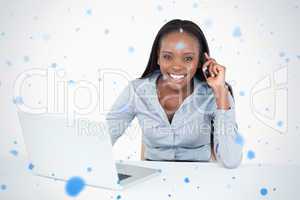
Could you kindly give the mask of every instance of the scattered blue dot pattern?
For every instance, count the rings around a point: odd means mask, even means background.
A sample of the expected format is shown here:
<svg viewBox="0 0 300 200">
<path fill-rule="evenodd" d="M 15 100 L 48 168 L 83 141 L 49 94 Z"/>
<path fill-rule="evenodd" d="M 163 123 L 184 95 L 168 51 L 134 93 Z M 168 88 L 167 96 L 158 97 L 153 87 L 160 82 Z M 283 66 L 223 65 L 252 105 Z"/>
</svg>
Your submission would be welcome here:
<svg viewBox="0 0 300 200">
<path fill-rule="evenodd" d="M 184 48 L 185 46 L 186 45 L 182 42 L 178 42 L 175 47 L 177 50 L 180 50 Z"/>
<path fill-rule="evenodd" d="M 75 177 L 77 176 L 70 178 L 67 182 L 65 188 L 66 193 L 70 196 L 73 197 L 77 196 L 84 188 L 85 187 L 85 183 L 83 179 L 79 177 Z"/>
<path fill-rule="evenodd" d="M 92 9 L 87 9 L 86 11 L 86 15 L 91 16 L 92 14 Z"/>
<path fill-rule="evenodd" d="M 284 52 L 280 52 L 279 55 L 280 57 L 284 57 L 285 55 L 285 53 Z"/>
<path fill-rule="evenodd" d="M 23 99 L 21 96 L 17 96 L 13 99 L 13 103 L 17 105 L 19 105 L 24 104 Z"/>
<path fill-rule="evenodd" d="M 244 139 L 240 133 L 238 133 L 235 139 L 235 143 L 241 145 L 242 147 L 245 143 L 245 140 Z"/>
<path fill-rule="evenodd" d="M 239 94 L 241 96 L 245 96 L 245 92 L 244 91 L 240 91 Z"/>
<path fill-rule="evenodd" d="M 29 170 L 33 170 L 34 166 L 32 163 L 29 163 L 28 168 Z"/>
<path fill-rule="evenodd" d="M 73 80 L 69 80 L 68 83 L 68 85 L 73 86 L 74 86 L 76 82 Z"/>
<path fill-rule="evenodd" d="M 129 54 L 130 53 L 133 53 L 135 49 L 133 48 L 135 47 L 130 46 L 128 49 Z"/>
<path fill-rule="evenodd" d="M 187 177 L 185 177 L 184 180 L 185 183 L 189 183 L 190 181 L 191 180 Z"/>
<path fill-rule="evenodd" d="M 13 150 L 10 151 L 11 154 L 15 156 L 19 155 L 18 154 L 18 151 L 13 149 Z"/>
<path fill-rule="evenodd" d="M 7 188 L 8 187 L 4 184 L 1 185 L 1 190 L 6 190 Z"/>
<path fill-rule="evenodd" d="M 52 63 L 51 66 L 52 68 L 56 68 L 57 66 L 57 64 L 56 63 Z"/>
<path fill-rule="evenodd" d="M 283 125 L 283 121 L 278 121 L 277 124 L 278 127 L 282 127 Z"/>
<path fill-rule="evenodd" d="M 241 32 L 240 27 L 235 27 L 232 33 L 233 37 L 237 38 L 241 37 L 242 33 Z"/>
<path fill-rule="evenodd" d="M 28 56 L 24 56 L 23 60 L 24 58 L 24 62 L 29 62 L 29 57 Z"/>
<path fill-rule="evenodd" d="M 251 160 L 255 158 L 255 152 L 251 150 L 250 149 L 247 153 L 247 157 L 250 161 Z"/>
<path fill-rule="evenodd" d="M 260 190 L 260 194 L 263 196 L 266 196 L 268 192 L 269 191 L 265 188 L 261 188 Z"/>
<path fill-rule="evenodd" d="M 90 168 L 89 166 L 87 169 L 88 172 L 91 172 L 92 170 L 91 166 Z"/>
</svg>

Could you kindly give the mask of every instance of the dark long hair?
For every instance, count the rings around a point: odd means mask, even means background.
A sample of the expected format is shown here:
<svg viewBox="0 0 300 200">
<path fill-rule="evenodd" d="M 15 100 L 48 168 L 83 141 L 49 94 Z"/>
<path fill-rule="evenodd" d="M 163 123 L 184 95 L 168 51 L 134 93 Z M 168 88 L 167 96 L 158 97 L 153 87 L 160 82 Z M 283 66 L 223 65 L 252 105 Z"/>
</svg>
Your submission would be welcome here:
<svg viewBox="0 0 300 200">
<path fill-rule="evenodd" d="M 198 79 L 202 82 L 206 82 L 206 80 L 202 70 L 202 67 L 206 60 L 204 53 L 207 52 L 208 55 L 210 55 L 208 44 L 203 32 L 198 25 L 191 21 L 187 20 L 174 19 L 166 23 L 158 32 L 153 43 L 151 51 L 149 60 L 147 66 L 145 70 L 140 78 L 141 79 L 145 78 L 149 76 L 156 70 L 160 70 L 159 64 L 157 63 L 158 59 L 158 51 L 160 48 L 160 44 L 163 37 L 172 32 L 178 32 L 182 28 L 186 32 L 193 36 L 198 40 L 199 44 L 199 64 L 198 62 L 196 73 L 194 77 Z M 229 91 L 233 98 L 233 94 L 231 86 L 226 82 L 225 83 L 228 87 Z M 213 149 L 214 142 L 213 135 L 211 133 L 211 148 Z M 214 150 L 212 151 L 212 154 L 215 160 Z M 212 126 L 212 131 L 213 133 L 214 128 Z"/>
</svg>

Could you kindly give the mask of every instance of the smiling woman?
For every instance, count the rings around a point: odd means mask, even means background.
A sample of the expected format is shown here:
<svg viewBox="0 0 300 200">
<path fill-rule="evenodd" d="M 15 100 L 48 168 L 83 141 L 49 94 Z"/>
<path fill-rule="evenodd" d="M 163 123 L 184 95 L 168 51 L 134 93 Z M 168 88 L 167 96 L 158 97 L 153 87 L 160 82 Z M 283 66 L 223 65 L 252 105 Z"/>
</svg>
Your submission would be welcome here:
<svg viewBox="0 0 300 200">
<path fill-rule="evenodd" d="M 175 19 L 165 24 L 159 31 L 154 41 L 147 66 L 141 77 L 131 81 L 115 101 L 106 117 L 113 144 L 123 133 L 133 119 L 137 117 L 143 132 L 142 140 L 142 157 L 148 160 L 181 161 L 209 161 L 214 157 L 226 167 L 231 168 L 237 167 L 242 159 L 242 145 L 236 142 L 238 135 L 237 125 L 235 119 L 235 106 L 231 87 L 225 81 L 225 67 L 219 64 L 209 56 L 209 49 L 204 35 L 200 27 L 191 21 Z M 120 111 L 125 104 L 128 109 L 124 112 Z"/>
</svg>

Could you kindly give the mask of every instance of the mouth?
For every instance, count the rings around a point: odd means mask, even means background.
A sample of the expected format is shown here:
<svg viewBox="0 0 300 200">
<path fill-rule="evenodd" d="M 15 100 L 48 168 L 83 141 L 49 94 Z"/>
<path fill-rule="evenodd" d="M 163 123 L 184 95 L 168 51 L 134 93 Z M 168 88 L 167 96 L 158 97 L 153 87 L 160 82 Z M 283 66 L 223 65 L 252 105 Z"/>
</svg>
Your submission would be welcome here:
<svg viewBox="0 0 300 200">
<path fill-rule="evenodd" d="M 185 79 L 187 75 L 188 74 L 179 74 L 167 73 L 169 78 L 171 78 L 173 80 L 179 82 L 177 81 L 181 81 Z"/>
</svg>

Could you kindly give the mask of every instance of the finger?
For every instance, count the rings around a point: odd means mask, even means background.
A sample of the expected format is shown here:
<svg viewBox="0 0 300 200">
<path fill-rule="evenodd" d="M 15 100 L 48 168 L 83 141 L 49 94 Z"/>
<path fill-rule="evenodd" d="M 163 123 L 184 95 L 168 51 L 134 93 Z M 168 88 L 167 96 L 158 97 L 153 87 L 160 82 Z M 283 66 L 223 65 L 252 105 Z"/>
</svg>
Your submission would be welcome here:
<svg viewBox="0 0 300 200">
<path fill-rule="evenodd" d="M 220 65 L 217 65 L 216 68 L 216 70 L 219 72 L 217 73 L 221 73 L 225 71 L 225 67 Z"/>
<path fill-rule="evenodd" d="M 208 67 L 208 69 L 212 77 L 214 77 L 218 74 L 215 74 L 213 69 L 214 65 L 214 64 L 212 61 Z"/>
<path fill-rule="evenodd" d="M 209 60 L 205 62 L 202 68 L 205 70 L 210 64 L 211 62 L 215 62 L 213 60 Z"/>
<path fill-rule="evenodd" d="M 206 59 L 207 59 L 211 58 L 209 57 L 207 52 L 204 53 Z"/>
<path fill-rule="evenodd" d="M 218 65 L 219 64 L 214 63 L 212 67 L 212 70 L 215 75 L 218 75 L 219 74 Z"/>
</svg>

